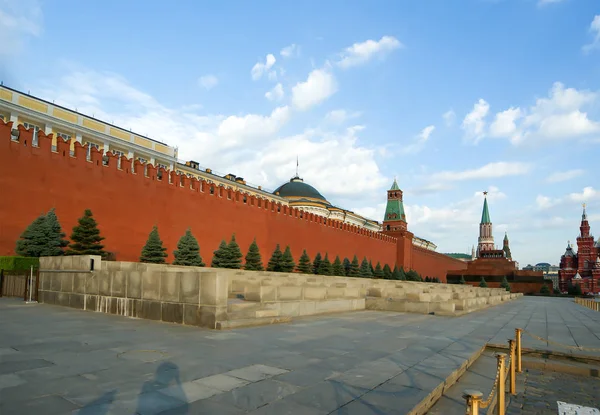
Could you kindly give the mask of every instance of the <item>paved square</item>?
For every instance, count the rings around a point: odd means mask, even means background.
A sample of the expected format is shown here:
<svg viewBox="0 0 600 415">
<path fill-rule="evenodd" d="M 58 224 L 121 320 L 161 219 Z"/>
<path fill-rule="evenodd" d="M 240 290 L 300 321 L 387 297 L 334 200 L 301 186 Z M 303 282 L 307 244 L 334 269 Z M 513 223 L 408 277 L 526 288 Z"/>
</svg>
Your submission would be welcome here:
<svg viewBox="0 0 600 415">
<path fill-rule="evenodd" d="M 225 414 L 365 414 L 406 413 L 488 342 L 502 344 L 514 336 L 514 327 L 521 327 L 550 341 L 568 345 L 600 348 L 600 314 L 565 299 L 523 297 L 518 300 L 460 317 L 451 317 L 368 311 L 299 319 L 291 323 L 222 332 L 83 311 L 41 304 L 28 305 L 13 299 L 0 299 L 0 413 L 37 414 Z M 600 352 L 563 348 L 524 336 L 524 346 L 600 356 Z"/>
</svg>

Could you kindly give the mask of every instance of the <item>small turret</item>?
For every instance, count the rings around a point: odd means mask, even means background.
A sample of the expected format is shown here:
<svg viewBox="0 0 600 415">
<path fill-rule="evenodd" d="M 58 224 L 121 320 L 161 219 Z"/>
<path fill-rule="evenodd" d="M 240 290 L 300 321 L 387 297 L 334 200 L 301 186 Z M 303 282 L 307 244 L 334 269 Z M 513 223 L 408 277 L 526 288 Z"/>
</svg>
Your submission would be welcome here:
<svg viewBox="0 0 600 415">
<path fill-rule="evenodd" d="M 512 260 L 511 252 L 510 249 L 509 245 L 509 241 L 506 231 L 505 234 L 503 242 L 503 250 L 507 259 Z"/>
<path fill-rule="evenodd" d="M 391 231 L 407 231 L 407 225 L 405 212 L 403 204 L 403 193 L 400 189 L 395 178 L 392 186 L 387 193 L 387 202 L 383 225 L 384 225 L 384 230 Z"/>
</svg>

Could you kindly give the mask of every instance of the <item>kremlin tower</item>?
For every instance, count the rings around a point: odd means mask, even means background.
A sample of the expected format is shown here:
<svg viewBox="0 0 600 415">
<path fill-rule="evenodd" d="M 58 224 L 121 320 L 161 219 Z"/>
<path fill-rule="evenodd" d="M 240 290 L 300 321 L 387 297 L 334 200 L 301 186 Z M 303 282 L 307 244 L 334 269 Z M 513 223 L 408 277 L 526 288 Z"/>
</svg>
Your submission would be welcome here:
<svg viewBox="0 0 600 415">
<path fill-rule="evenodd" d="M 565 253 L 561 256 L 559 275 L 559 283 L 561 291 L 566 292 L 569 284 L 578 284 L 581 288 L 583 293 L 591 292 L 595 293 L 600 291 L 600 239 L 595 243 L 594 238 L 590 233 L 590 227 L 587 216 L 586 207 L 584 203 L 580 229 L 580 233 L 577 239 L 577 253 L 574 252 L 570 242 L 568 242 Z"/>
</svg>

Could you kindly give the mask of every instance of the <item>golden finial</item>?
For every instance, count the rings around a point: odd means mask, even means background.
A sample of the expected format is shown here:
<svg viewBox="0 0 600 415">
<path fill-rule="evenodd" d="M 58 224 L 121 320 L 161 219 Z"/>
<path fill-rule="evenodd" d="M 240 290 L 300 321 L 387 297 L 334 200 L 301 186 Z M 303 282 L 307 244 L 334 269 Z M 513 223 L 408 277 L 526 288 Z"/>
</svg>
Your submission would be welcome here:
<svg viewBox="0 0 600 415">
<path fill-rule="evenodd" d="M 586 203 L 584 202 L 582 205 L 584 210 L 586 207 Z"/>
</svg>

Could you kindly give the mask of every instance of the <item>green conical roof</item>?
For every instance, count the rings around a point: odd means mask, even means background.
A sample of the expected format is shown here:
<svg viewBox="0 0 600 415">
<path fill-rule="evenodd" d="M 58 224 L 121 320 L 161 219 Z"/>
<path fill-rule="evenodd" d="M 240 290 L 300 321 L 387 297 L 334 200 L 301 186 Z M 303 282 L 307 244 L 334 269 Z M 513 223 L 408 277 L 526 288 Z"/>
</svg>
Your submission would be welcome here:
<svg viewBox="0 0 600 415">
<path fill-rule="evenodd" d="M 487 198 L 484 199 L 484 203 L 481 221 L 482 224 L 487 223 L 491 223 L 488 207 L 487 200 Z"/>
<path fill-rule="evenodd" d="M 384 221 L 395 220 L 399 220 L 406 221 L 405 213 L 402 201 L 397 199 L 388 199 L 385 212 Z M 400 190 L 400 189 L 395 178 L 393 184 L 390 190 Z"/>
</svg>

